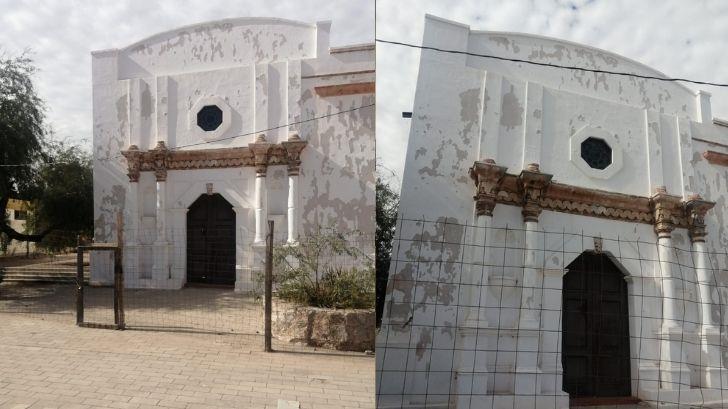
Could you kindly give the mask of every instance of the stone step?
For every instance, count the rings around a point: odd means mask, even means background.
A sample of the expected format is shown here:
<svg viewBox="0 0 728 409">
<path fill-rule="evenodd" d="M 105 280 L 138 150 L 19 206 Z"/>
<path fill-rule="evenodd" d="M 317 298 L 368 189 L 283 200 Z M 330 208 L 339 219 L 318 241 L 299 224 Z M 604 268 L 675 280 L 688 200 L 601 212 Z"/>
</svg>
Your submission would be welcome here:
<svg viewBox="0 0 728 409">
<path fill-rule="evenodd" d="M 58 270 L 45 270 L 27 269 L 22 271 L 16 270 L 11 271 L 5 270 L 0 270 L 0 281 L 9 282 L 75 282 L 76 274 L 75 270 L 60 271 Z M 88 283 L 90 274 L 87 270 L 84 273 L 84 281 Z"/>
<path fill-rule="evenodd" d="M 9 267 L 5 267 L 0 270 L 18 272 L 31 271 L 64 271 L 76 271 L 76 267 L 71 265 L 55 265 L 51 266 L 29 266 Z"/>
</svg>

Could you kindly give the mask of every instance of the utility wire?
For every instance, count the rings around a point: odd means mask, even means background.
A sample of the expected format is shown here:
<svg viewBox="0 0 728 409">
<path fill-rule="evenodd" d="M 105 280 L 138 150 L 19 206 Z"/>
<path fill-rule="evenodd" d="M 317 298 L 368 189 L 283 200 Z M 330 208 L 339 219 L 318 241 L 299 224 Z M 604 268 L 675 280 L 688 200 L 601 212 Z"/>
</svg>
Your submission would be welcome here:
<svg viewBox="0 0 728 409">
<path fill-rule="evenodd" d="M 339 111 L 332 113 L 299 121 L 289 123 L 261 130 L 259 130 L 243 134 L 235 135 L 229 137 L 217 139 L 212 141 L 206 141 L 190 144 L 177 146 L 172 150 L 177 150 L 181 148 L 195 146 L 227 140 L 245 136 L 248 136 L 266 132 L 290 126 L 314 121 L 350 112 L 369 107 L 372 107 L 376 104 L 372 103 L 370 104 L 364 105 L 345 110 Z"/>
<path fill-rule="evenodd" d="M 380 39 L 375 39 L 376 42 L 407 47 L 453 54 L 459 54 L 477 57 L 488 58 L 503 61 L 522 63 L 553 68 L 565 69 L 614 75 L 627 76 L 646 79 L 650 79 L 668 82 L 684 82 L 702 85 L 707 85 L 719 87 L 728 87 L 728 83 L 719 83 L 704 81 L 693 80 L 684 78 L 678 78 L 662 77 L 622 72 L 581 67 L 555 64 L 499 56 L 488 54 L 481 54 L 464 51 L 412 44 L 403 42 Z"/>
<path fill-rule="evenodd" d="M 286 124 L 242 134 L 235 135 L 210 141 L 207 141 L 184 145 L 177 146 L 170 150 L 178 150 L 182 148 L 218 142 L 233 139 L 240 137 L 249 136 L 295 125 L 315 121 L 321 119 L 332 117 L 338 115 L 355 111 L 361 109 L 376 106 L 372 103 L 370 104 L 364 105 L 320 116 L 298 121 L 292 122 Z M 0 167 L 19 167 L 34 166 L 33 162 L 28 164 L 0 164 Z M 121 155 L 117 155 L 109 158 L 100 158 L 96 160 L 110 160 L 123 156 Z M 72 162 L 50 162 L 45 165 L 68 163 L 74 163 Z"/>
</svg>

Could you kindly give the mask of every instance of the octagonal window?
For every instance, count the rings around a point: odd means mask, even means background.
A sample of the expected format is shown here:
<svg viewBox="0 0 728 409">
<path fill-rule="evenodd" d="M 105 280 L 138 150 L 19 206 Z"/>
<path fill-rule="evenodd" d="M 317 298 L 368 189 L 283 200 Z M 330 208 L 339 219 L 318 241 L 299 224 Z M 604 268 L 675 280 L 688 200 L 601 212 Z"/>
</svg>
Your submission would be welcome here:
<svg viewBox="0 0 728 409">
<path fill-rule="evenodd" d="M 612 148 L 602 139 L 593 137 L 589 137 L 581 143 L 581 156 L 588 165 L 592 168 L 602 170 L 607 168 L 612 162 Z"/>
<path fill-rule="evenodd" d="M 206 105 L 201 108 L 197 114 L 197 125 L 205 131 L 213 131 L 217 129 L 222 123 L 223 119 L 223 112 L 218 106 L 214 105 Z"/>
</svg>

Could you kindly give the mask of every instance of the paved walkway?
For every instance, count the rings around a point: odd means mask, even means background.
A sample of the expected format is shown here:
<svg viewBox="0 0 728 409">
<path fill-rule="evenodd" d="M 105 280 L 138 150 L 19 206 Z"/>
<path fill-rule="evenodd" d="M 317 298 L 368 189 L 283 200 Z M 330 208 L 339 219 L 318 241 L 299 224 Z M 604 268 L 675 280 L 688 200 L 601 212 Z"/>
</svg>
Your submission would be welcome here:
<svg viewBox="0 0 728 409">
<path fill-rule="evenodd" d="M 250 408 L 278 408 L 278 399 L 301 402 L 300 408 L 374 408 L 374 358 L 369 356 L 331 352 L 280 352 L 268 354 L 255 350 L 242 336 L 141 331 L 120 331 L 80 328 L 58 320 L 46 320 L 21 314 L 0 313 L 0 408 Z"/>
</svg>

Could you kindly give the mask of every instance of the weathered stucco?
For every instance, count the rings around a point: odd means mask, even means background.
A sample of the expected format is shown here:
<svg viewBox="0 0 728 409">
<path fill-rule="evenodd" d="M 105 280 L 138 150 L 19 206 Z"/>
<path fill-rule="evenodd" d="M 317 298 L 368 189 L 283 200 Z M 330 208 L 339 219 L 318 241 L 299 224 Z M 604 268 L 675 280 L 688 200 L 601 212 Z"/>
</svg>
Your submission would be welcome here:
<svg viewBox="0 0 728 409">
<path fill-rule="evenodd" d="M 359 230 L 373 238 L 374 226 L 374 108 L 368 107 L 318 120 L 307 120 L 374 103 L 373 93 L 323 97 L 316 94 L 315 86 L 372 82 L 374 77 L 374 48 L 370 45 L 329 48 L 330 22 L 303 23 L 271 18 L 238 18 L 194 25 L 155 35 L 124 48 L 93 52 L 95 241 L 116 241 L 116 214 L 123 212 L 126 244 L 125 265 L 128 285 L 177 288 L 185 283 L 186 209 L 201 195 L 209 192 L 220 193 L 233 207 L 236 214 L 236 265 L 240 290 L 252 285 L 252 268 L 260 261 L 254 248 L 256 168 L 246 167 L 166 171 L 161 188 L 154 172 L 142 171 L 138 183 L 130 183 L 128 163 L 120 153 L 135 144 L 141 152 L 155 149 L 160 141 L 170 151 L 248 147 L 263 132 L 268 143 L 281 144 L 295 134 L 308 143 L 302 153 L 294 214 L 299 234 L 311 234 L 320 225 Z M 288 230 L 289 171 L 285 165 L 271 165 L 267 168 L 263 218 L 275 220 L 276 239 L 285 241 Z M 212 103 L 223 110 L 223 123 L 215 130 L 206 132 L 196 125 L 197 110 Z M 110 263 L 100 255 L 92 255 L 92 281 L 104 283 L 110 279 Z"/>
<path fill-rule="evenodd" d="M 728 259 L 722 254 L 728 243 L 726 189 L 728 185 L 728 167 L 709 163 L 702 155 L 707 149 L 728 154 L 728 128 L 713 123 L 708 96 L 677 83 L 505 62 L 492 59 L 422 50 L 401 194 L 400 215 L 382 326 L 377 342 L 379 403 L 383 408 L 427 404 L 432 407 L 489 407 L 499 400 L 506 407 L 560 407 L 566 401 L 560 388 L 561 364 L 556 351 L 539 350 L 538 362 L 542 389 L 524 401 L 514 395 L 515 348 L 518 341 L 519 309 L 534 302 L 522 287 L 530 258 L 538 261 L 537 271 L 543 285 L 541 329 L 545 331 L 540 345 L 561 345 L 555 338 L 560 330 L 561 286 L 566 267 L 582 252 L 595 250 L 595 237 L 602 237 L 604 250 L 618 263 L 629 280 L 629 306 L 631 315 L 630 334 L 652 334 L 630 340 L 633 395 L 647 399 L 658 384 L 644 381 L 652 360 L 659 359 L 660 343 L 654 338 L 662 323 L 661 270 L 656 232 L 650 223 L 633 223 L 544 210 L 538 217 L 538 234 L 526 234 L 521 203 L 497 204 L 493 211 L 492 232 L 476 226 L 473 180 L 467 174 L 474 162 L 492 159 L 514 176 L 533 163 L 560 184 L 649 198 L 660 188 L 686 202 L 696 193 L 716 205 L 707 215 L 707 245 L 715 278 L 711 313 L 715 323 L 728 324 L 727 314 L 719 308 L 728 298 Z M 656 70 L 610 52 L 559 40 L 523 34 L 472 31 L 466 26 L 428 15 L 422 45 L 548 63 L 659 76 Z M 687 230 L 681 227 L 671 233 L 676 261 L 685 284 L 684 334 L 695 334 L 701 328 L 693 253 Z M 585 134 L 600 134 L 609 144 L 620 167 L 599 171 L 579 163 L 573 155 L 573 142 Z M 486 260 L 469 261 L 479 253 L 468 245 L 476 240 L 493 249 Z M 685 347 L 692 366 L 701 360 L 697 341 Z M 474 314 L 482 321 L 465 325 L 464 318 Z M 470 335 L 484 344 L 467 344 Z M 469 313 L 484 306 L 485 314 Z M 525 251 L 536 242 L 538 251 Z M 498 370 L 509 376 L 493 377 Z"/>
</svg>

